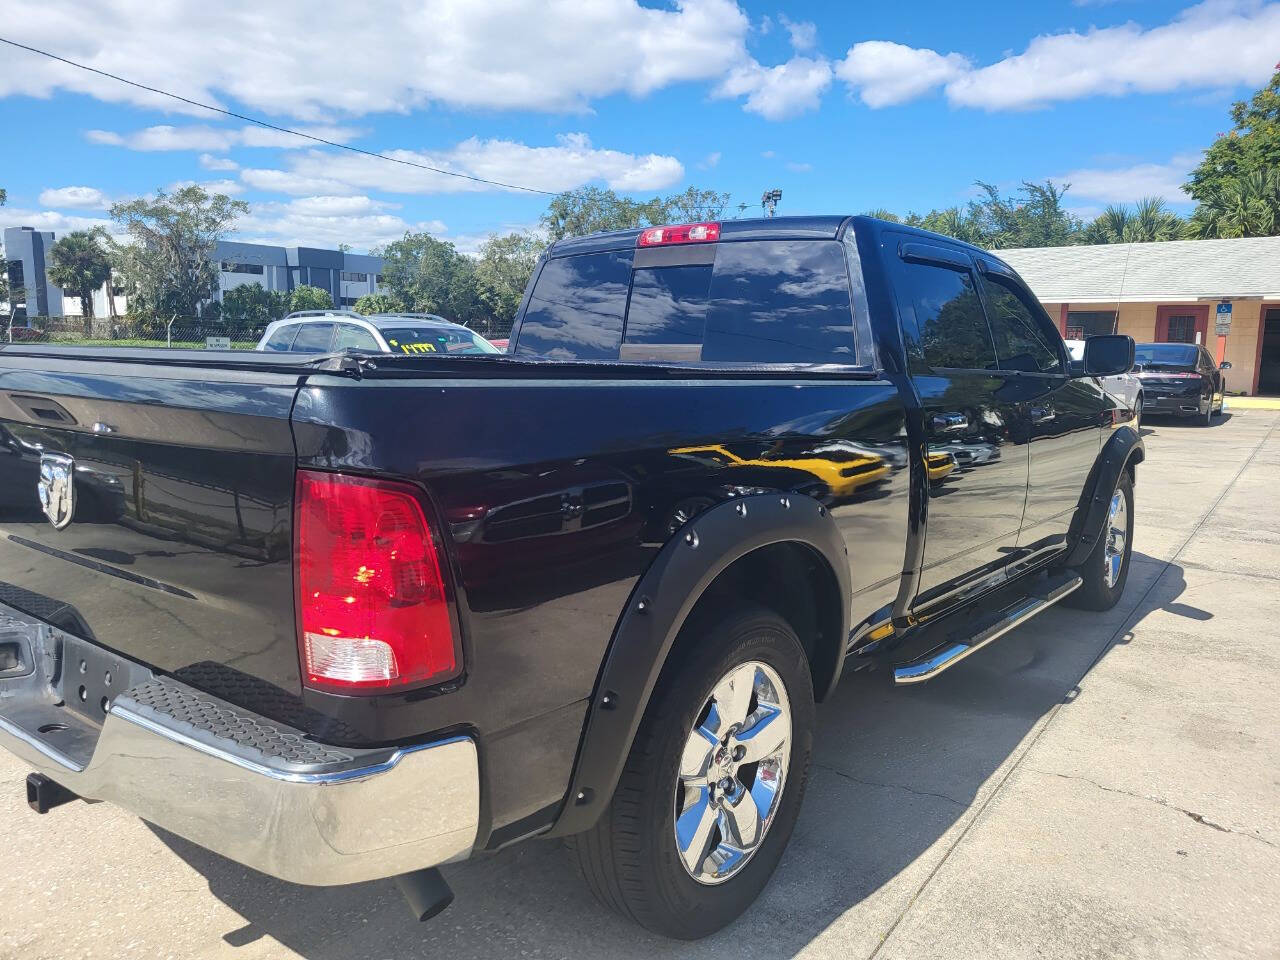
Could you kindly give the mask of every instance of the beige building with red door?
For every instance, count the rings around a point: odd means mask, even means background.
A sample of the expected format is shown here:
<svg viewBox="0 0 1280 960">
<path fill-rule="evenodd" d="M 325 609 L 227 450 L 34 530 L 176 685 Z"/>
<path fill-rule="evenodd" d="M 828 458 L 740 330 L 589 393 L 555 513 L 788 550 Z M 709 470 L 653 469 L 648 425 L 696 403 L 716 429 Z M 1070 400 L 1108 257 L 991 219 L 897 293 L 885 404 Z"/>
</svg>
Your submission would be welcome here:
<svg viewBox="0 0 1280 960">
<path fill-rule="evenodd" d="M 1128 334 L 1139 342 L 1202 342 L 1219 361 L 1228 360 L 1233 366 L 1226 374 L 1228 393 L 1280 395 L 1280 237 L 1234 239 L 1012 249 L 993 251 L 1017 270 L 1056 321 L 1067 339 L 1114 332 Z"/>
</svg>

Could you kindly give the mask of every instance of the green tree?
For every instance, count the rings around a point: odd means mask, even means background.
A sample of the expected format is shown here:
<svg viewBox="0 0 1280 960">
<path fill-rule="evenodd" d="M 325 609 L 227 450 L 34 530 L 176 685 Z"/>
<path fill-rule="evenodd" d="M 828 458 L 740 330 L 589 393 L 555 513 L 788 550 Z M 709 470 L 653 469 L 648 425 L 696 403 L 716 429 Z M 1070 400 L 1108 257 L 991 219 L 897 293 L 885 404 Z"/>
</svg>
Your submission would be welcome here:
<svg viewBox="0 0 1280 960">
<path fill-rule="evenodd" d="M 10 292 L 8 286 L 8 277 L 7 270 L 0 270 L 0 302 L 9 303 L 10 299 Z M 7 200 L 7 194 L 4 188 L 0 188 L 0 206 L 4 206 Z M 0 244 L 0 265 L 5 264 L 4 250 L 2 241 Z M 10 306 L 10 312 L 12 312 L 11 305 Z"/>
<path fill-rule="evenodd" d="M 266 290 L 258 281 L 233 287 L 223 294 L 221 313 L 222 318 L 228 320 L 242 320 L 258 324 L 281 318 L 290 311 L 291 299 L 288 292 Z"/>
<path fill-rule="evenodd" d="M 690 186 L 682 193 L 640 201 L 617 195 L 614 191 L 595 187 L 559 194 L 550 203 L 539 223 L 551 241 L 598 232 L 633 228 L 660 224 L 712 220 L 722 217 L 730 199 L 729 194 Z"/>
<path fill-rule="evenodd" d="M 492 329 L 509 330 L 532 272 L 545 245 L 539 237 L 531 233 L 510 233 L 504 236 L 492 235 L 481 248 L 476 268 L 478 295 L 492 324 Z"/>
<path fill-rule="evenodd" d="M 931 210 L 926 216 L 912 212 L 904 219 L 906 224 L 980 246 L 987 245 L 987 238 L 977 220 L 958 207 L 951 207 L 940 210 Z"/>
<path fill-rule="evenodd" d="M 885 208 L 874 208 L 864 211 L 861 215 L 900 224 L 902 218 Z"/>
<path fill-rule="evenodd" d="M 1231 108 L 1232 129 L 1219 135 L 1205 152 L 1202 161 L 1191 172 L 1183 189 L 1200 204 L 1220 198 L 1230 183 L 1255 172 L 1280 169 L 1280 63 L 1277 69 L 1266 86 L 1257 91 L 1248 101 L 1237 101 Z"/>
<path fill-rule="evenodd" d="M 1203 198 L 1191 217 L 1188 227 L 1188 235 L 1197 239 L 1206 239 L 1269 236 L 1280 234 L 1280 169 L 1257 170 L 1227 179 L 1220 184 L 1201 192 Z"/>
<path fill-rule="evenodd" d="M 1184 234 L 1188 224 L 1184 219 L 1168 209 L 1163 198 L 1153 196 L 1140 199 L 1133 210 L 1124 204 L 1108 206 L 1103 213 L 1088 224 L 1079 235 L 1079 241 L 1089 244 L 1101 244 L 1139 242 L 1159 242 L 1180 239 Z"/>
<path fill-rule="evenodd" d="M 357 300 L 354 306 L 356 312 L 366 315 L 403 312 L 406 307 L 393 295 L 379 292 L 364 295 Z"/>
<path fill-rule="evenodd" d="M 406 233 L 404 237 L 390 244 L 381 253 L 384 260 L 383 278 L 393 294 L 409 311 L 437 314 L 459 323 L 465 323 L 484 315 L 478 296 L 475 259 L 458 252 L 452 243 L 435 238 L 426 233 Z"/>
<path fill-rule="evenodd" d="M 334 305 L 332 298 L 329 292 L 321 288 L 309 285 L 300 285 L 293 290 L 290 299 L 290 311 L 325 310 L 332 309 Z"/>
<path fill-rule="evenodd" d="M 164 314 L 195 316 L 217 294 L 218 268 L 212 259 L 215 245 L 233 225 L 237 217 L 249 213 L 248 204 L 221 194 L 211 194 L 198 186 L 188 186 L 171 194 L 159 190 L 153 199 L 141 198 L 112 205 L 110 213 L 132 240 L 116 253 L 116 262 L 139 308 Z"/>
<path fill-rule="evenodd" d="M 47 275 L 51 283 L 80 298 L 82 316 L 88 321 L 94 317 L 93 293 L 111 278 L 112 270 L 110 258 L 100 242 L 106 231 L 97 229 L 74 231 L 57 240 L 50 248 Z M 86 336 L 90 332 L 86 323 Z"/>
<path fill-rule="evenodd" d="M 730 194 L 690 186 L 684 192 L 664 198 L 655 198 L 646 204 L 645 214 L 651 224 L 668 223 L 684 223 L 717 220 L 721 218 L 730 199 Z"/>
<path fill-rule="evenodd" d="M 567 237 L 582 236 L 597 232 L 625 229 L 650 224 L 644 205 L 628 198 L 620 197 L 612 191 L 596 187 L 586 187 L 579 191 L 563 193 L 553 198 L 540 221 L 549 238 L 554 241 Z"/>
</svg>

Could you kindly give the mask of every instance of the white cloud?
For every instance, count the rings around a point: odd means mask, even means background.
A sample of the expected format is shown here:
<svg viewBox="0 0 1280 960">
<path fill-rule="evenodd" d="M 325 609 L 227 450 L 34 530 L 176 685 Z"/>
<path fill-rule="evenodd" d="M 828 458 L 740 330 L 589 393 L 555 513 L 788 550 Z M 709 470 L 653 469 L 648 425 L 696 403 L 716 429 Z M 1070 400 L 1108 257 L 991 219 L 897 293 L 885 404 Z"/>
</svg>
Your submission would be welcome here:
<svg viewBox="0 0 1280 960">
<path fill-rule="evenodd" d="M 959 105 L 982 107 L 989 110 L 1027 107 L 1095 95 L 1165 92 L 1186 88 L 1215 87 L 1226 83 L 1255 84 L 1270 76 L 1280 48 L 1280 4 L 1233 3 L 1211 0 L 1186 10 L 1170 23 L 1147 31 L 1132 23 L 1080 34 L 1075 32 L 1034 38 L 1025 52 L 976 71 L 948 85 L 948 99 Z"/>
<path fill-rule="evenodd" d="M 1274 68 L 1280 34 L 1280 3 L 1263 3 L 1258 0 L 1207 0 L 1183 11 L 1169 23 L 1148 29 L 1131 22 L 1115 27 L 1037 36 L 1024 51 L 984 67 L 973 67 L 965 57 L 878 40 L 855 44 L 837 67 L 837 75 L 871 107 L 907 102 L 942 85 L 951 104 L 993 110 L 1022 109 L 1091 96 L 1116 96 L 1134 93 L 1162 93 L 1185 89 L 1217 89 L 1227 85 L 1254 85 L 1266 81 Z"/>
<path fill-rule="evenodd" d="M 793 21 L 784 14 L 779 14 L 779 22 L 785 27 L 788 32 L 792 47 L 797 51 L 805 51 L 813 49 L 817 44 L 817 25 L 810 21 Z"/>
<path fill-rule="evenodd" d="M 388 151 L 386 156 L 464 174 L 556 192 L 572 189 L 594 180 L 602 180 L 611 188 L 624 191 L 647 191 L 669 187 L 684 177 L 684 166 L 674 157 L 655 154 L 640 155 L 593 147 L 585 133 L 561 134 L 555 146 L 530 146 L 516 141 L 468 139 L 439 154 L 404 150 Z M 497 189 L 490 185 L 364 155 L 313 150 L 288 155 L 286 169 L 242 169 L 241 180 L 256 189 L 297 195 L 312 194 L 345 195 L 370 190 L 406 194 L 469 192 Z"/>
<path fill-rule="evenodd" d="M 244 192 L 244 186 L 236 180 L 224 179 L 219 179 L 208 181 L 182 180 L 171 183 L 166 188 L 167 192 L 172 193 L 190 186 L 199 186 L 207 192 L 213 194 L 222 194 L 234 197 Z"/>
<path fill-rule="evenodd" d="M 620 93 L 640 96 L 679 82 L 716 80 L 743 58 L 751 21 L 734 0 L 681 0 L 662 7 L 633 0 L 538 3 L 479 3 L 472 0 L 370 0 L 354 15 L 315 17 L 315 5 L 307 0 L 228 0 L 215 4 L 185 0 L 163 3 L 121 0 L 108 4 L 53 4 L 43 0 L 9 0 L 4 15 L 16 40 L 59 51 L 91 66 L 202 101 L 222 104 L 224 97 L 257 111 L 308 120 L 412 109 L 432 102 L 455 107 L 560 111 L 585 109 L 593 99 Z M 98 98 L 200 115 L 196 110 L 119 83 L 28 54 L 10 51 L 13 67 L 0 73 L 0 96 L 20 94 L 46 97 L 58 89 L 86 93 Z"/>
<path fill-rule="evenodd" d="M 789 162 L 784 165 L 788 171 L 795 173 L 807 173 L 812 171 L 813 165 L 807 162 Z"/>
<path fill-rule="evenodd" d="M 314 142 L 301 137 L 253 125 L 236 128 L 192 124 L 183 126 L 159 125 L 128 133 L 96 129 L 86 131 L 85 137 L 95 144 L 118 146 L 137 151 L 187 151 L 196 150 L 224 152 L 236 146 L 296 149 L 313 146 Z M 347 127 L 326 125 L 301 128 L 303 132 L 344 144 L 358 136 L 360 131 Z M 206 153 L 201 155 L 201 164 L 211 169 L 235 169 L 235 163 L 228 166 L 209 167 L 204 158 L 217 159 Z"/>
<path fill-rule="evenodd" d="M 1200 159 L 1196 154 L 1181 154 L 1164 163 L 1149 162 L 1114 168 L 1081 168 L 1053 177 L 1055 181 L 1070 184 L 1069 199 L 1084 199 L 1094 201 L 1098 204 L 1131 204 L 1146 196 L 1162 196 L 1170 204 L 1186 204 L 1191 201 L 1180 189 L 1189 172 Z"/>
<path fill-rule="evenodd" d="M 852 45 L 844 59 L 837 63 L 834 73 L 869 107 L 878 108 L 897 104 L 914 99 L 943 84 L 962 76 L 968 68 L 968 60 L 957 54 L 942 55 L 931 49 L 914 48 L 893 42 L 873 40 Z"/>
<path fill-rule="evenodd" d="M 752 58 L 733 69 L 716 90 L 715 95 L 725 97 L 747 97 L 743 108 L 771 120 L 782 120 L 817 107 L 832 78 L 832 67 L 826 59 L 797 56 L 784 63 L 771 67 L 763 66 Z"/>
<path fill-rule="evenodd" d="M 366 196 L 327 197 L 314 195 L 285 202 L 256 203 L 250 215 L 237 222 L 236 238 L 240 240 L 291 246 L 306 245 L 334 248 L 341 243 L 349 243 L 354 250 L 368 250 L 397 240 L 407 231 L 426 231 L 438 236 L 447 233 L 447 226 L 439 220 L 408 221 L 390 211 L 393 206 Z"/>
<path fill-rule="evenodd" d="M 111 200 L 100 189 L 84 186 L 68 186 L 64 187 L 47 189 L 41 192 L 38 199 L 40 204 L 47 207 L 54 207 L 93 210 L 106 210 L 111 204 Z"/>
<path fill-rule="evenodd" d="M 715 168 L 719 163 L 722 157 L 721 152 L 715 151 L 707 155 L 698 165 L 699 169 L 707 170 Z"/>
<path fill-rule="evenodd" d="M 218 157 L 208 153 L 200 154 L 199 162 L 202 167 L 209 170 L 222 172 L 239 170 L 239 164 L 229 158 L 223 157 Z"/>
<path fill-rule="evenodd" d="M 114 228 L 114 224 L 107 219 L 59 212 L 51 210 L 39 210 L 5 207 L 3 213 L 6 224 L 31 227 L 40 231 L 53 231 L 59 237 L 71 231 L 102 227 L 109 230 Z"/>
</svg>

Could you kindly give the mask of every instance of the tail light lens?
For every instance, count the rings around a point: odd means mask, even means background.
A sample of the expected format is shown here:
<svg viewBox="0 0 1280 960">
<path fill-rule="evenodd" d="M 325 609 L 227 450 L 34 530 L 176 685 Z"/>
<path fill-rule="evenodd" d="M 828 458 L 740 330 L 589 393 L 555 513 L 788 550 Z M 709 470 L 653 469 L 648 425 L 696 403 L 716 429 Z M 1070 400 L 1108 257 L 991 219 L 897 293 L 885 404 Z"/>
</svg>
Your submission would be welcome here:
<svg viewBox="0 0 1280 960">
<path fill-rule="evenodd" d="M 295 554 L 300 650 L 306 686 L 349 693 L 417 685 L 445 679 L 459 672 L 459 647 L 453 630 L 437 546 L 415 490 L 407 485 L 330 473 L 298 471 L 295 502 Z"/>
<path fill-rule="evenodd" d="M 693 243 L 718 242 L 720 234 L 720 224 L 716 222 L 653 227 L 642 230 L 637 239 L 637 247 L 649 247 Z"/>
</svg>

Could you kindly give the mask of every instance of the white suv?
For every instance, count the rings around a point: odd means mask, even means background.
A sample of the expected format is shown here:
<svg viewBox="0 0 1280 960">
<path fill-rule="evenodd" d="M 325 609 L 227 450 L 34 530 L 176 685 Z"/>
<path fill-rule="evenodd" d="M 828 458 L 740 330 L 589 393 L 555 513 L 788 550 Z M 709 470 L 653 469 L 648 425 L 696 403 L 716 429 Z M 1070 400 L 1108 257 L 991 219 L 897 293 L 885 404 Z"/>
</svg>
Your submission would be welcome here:
<svg viewBox="0 0 1280 960">
<path fill-rule="evenodd" d="M 465 327 L 435 315 L 425 314 L 377 314 L 368 316 L 342 310 L 318 310 L 293 313 L 268 325 L 256 349 L 264 351 L 315 353 L 351 351 L 376 353 L 433 354 L 494 354 L 503 352 L 482 337 Z"/>
</svg>

